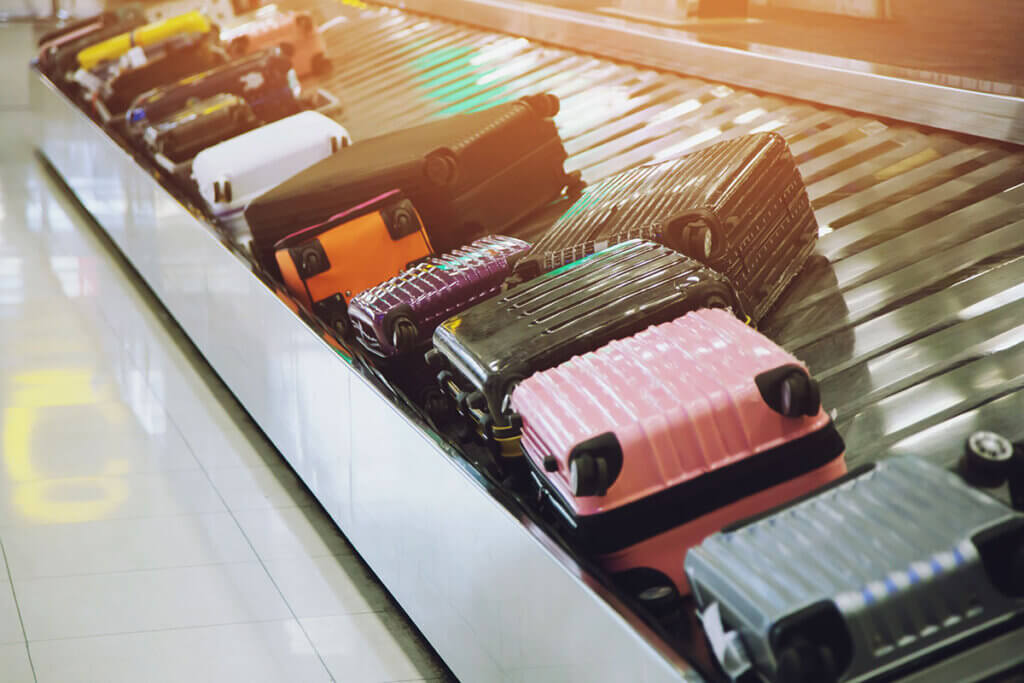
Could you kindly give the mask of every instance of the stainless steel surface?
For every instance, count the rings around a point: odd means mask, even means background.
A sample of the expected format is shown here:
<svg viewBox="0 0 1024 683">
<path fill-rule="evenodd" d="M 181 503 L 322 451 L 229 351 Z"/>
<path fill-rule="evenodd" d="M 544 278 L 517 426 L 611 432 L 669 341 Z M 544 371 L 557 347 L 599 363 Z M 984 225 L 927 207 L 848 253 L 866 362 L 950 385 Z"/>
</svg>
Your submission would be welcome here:
<svg viewBox="0 0 1024 683">
<path fill-rule="evenodd" d="M 973 83 L 975 91 L 946 86 L 942 83 L 967 83 L 968 79 L 762 45 L 749 45 L 742 49 L 703 42 L 685 31 L 585 12 L 513 0 L 396 0 L 393 4 L 401 8 L 566 47 L 581 47 L 606 57 L 843 108 L 999 140 L 1024 143 L 1024 100 L 1014 85 Z"/>
<path fill-rule="evenodd" d="M 538 530 L 508 511 L 471 471 L 354 370 L 308 328 L 210 230 L 41 76 L 32 89 L 39 148 L 156 294 L 456 674 L 464 681 L 694 681 L 700 678 L 643 627 Z"/>
<path fill-rule="evenodd" d="M 785 136 L 797 159 L 822 228 L 817 253 L 762 325 L 768 335 L 808 362 L 822 382 L 823 396 L 847 442 L 850 464 L 910 451 L 952 465 L 972 428 L 987 427 L 1024 440 L 1024 239 L 1024 151 L 1011 145 L 892 123 L 800 101 L 634 66 L 388 8 L 355 8 L 325 1 L 287 0 L 292 7 L 311 7 L 331 22 L 324 35 L 335 70 L 321 85 L 338 94 L 343 107 L 337 115 L 356 140 L 440 116 L 550 89 L 563 100 L 557 121 L 571 156 L 567 164 L 592 182 L 627 168 L 751 131 L 774 130 Z M 669 678 L 685 667 L 655 655 L 645 630 L 634 631 L 613 599 L 584 587 L 585 574 L 536 529 L 505 510 L 463 465 L 331 352 L 186 211 L 55 92 L 46 93 L 54 125 L 41 142 L 44 151 L 148 281 L 457 673 L 469 680 L 608 679 Z M 509 29 L 532 33 L 530 16 L 492 5 Z M 801 95 L 827 98 L 845 87 L 838 79 L 822 91 L 804 89 Z M 775 76 L 800 79 L 800 68 L 777 62 Z M 575 662 L 581 650 L 595 661 Z"/>
</svg>

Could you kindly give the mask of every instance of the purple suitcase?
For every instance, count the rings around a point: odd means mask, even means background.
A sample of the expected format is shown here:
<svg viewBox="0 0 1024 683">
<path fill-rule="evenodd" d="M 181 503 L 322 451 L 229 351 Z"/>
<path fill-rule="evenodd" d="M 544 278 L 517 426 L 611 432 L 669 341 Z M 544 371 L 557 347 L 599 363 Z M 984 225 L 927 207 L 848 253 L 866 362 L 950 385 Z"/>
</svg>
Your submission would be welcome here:
<svg viewBox="0 0 1024 683">
<path fill-rule="evenodd" d="M 518 258 L 531 247 L 528 243 L 512 237 L 488 236 L 447 254 L 427 259 L 395 277 L 355 296 L 350 303 L 348 311 L 355 333 L 362 344 L 373 353 L 382 356 L 392 356 L 406 352 L 429 340 L 435 328 L 441 321 L 478 302 L 497 294 Z"/>
</svg>

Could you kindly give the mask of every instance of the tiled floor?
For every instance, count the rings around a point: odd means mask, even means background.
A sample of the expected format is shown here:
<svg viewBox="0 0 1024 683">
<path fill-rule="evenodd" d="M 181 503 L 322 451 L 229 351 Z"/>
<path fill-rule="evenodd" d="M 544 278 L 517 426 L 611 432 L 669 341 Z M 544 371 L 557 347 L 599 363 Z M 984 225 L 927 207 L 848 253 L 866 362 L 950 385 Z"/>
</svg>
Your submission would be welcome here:
<svg viewBox="0 0 1024 683">
<path fill-rule="evenodd" d="M 90 681 L 342 681 L 346 682 L 448 680 L 450 676 L 345 540 L 268 443 L 129 274 L 33 154 L 28 132 L 31 122 L 25 64 L 33 42 L 30 25 L 0 25 L 0 349 L 0 679 L 3 683 Z"/>
</svg>

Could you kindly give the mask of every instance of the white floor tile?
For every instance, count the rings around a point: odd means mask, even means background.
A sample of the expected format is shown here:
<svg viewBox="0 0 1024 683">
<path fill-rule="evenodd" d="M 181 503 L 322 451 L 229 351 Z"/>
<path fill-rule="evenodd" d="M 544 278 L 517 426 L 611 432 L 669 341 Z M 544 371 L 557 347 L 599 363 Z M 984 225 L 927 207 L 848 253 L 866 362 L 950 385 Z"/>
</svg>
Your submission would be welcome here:
<svg viewBox="0 0 1024 683">
<path fill-rule="evenodd" d="M 347 556 L 311 558 L 303 557 L 265 561 L 265 566 L 296 616 L 301 618 L 381 611 L 390 608 L 390 599 L 385 590 L 374 575 L 366 569 L 359 558 L 354 556 Z"/>
<path fill-rule="evenodd" d="M 24 637 L 15 600 L 12 591 L 11 585 L 7 580 L 0 584 L 0 644 L 4 644 L 24 641 Z"/>
<path fill-rule="evenodd" d="M 277 466 L 262 466 L 223 468 L 209 470 L 208 474 L 214 486 L 222 496 L 227 507 L 231 510 L 245 510 L 305 506 L 315 504 L 314 500 L 290 468 L 282 464 Z"/>
<path fill-rule="evenodd" d="M 311 683 L 330 680 L 325 668 L 296 620 L 147 632 L 90 638 L 35 642 L 31 646 L 39 683 L 143 683 L 215 682 L 220 683 Z"/>
<path fill-rule="evenodd" d="M 36 679 L 33 675 L 25 643 L 20 643 L 0 645 L 0 671 L 4 683 L 34 683 Z"/>
<path fill-rule="evenodd" d="M 298 508 L 294 507 L 235 511 L 235 516 L 259 556 L 265 560 L 295 557 L 317 557 L 352 553 L 351 546 L 319 508 Z"/>
<path fill-rule="evenodd" d="M 14 581 L 29 641 L 134 632 L 139 631 L 283 619 L 291 615 L 260 563 L 244 563 L 173 569 Z"/>
<path fill-rule="evenodd" d="M 437 678 L 443 674 L 432 656 L 425 653 L 417 637 L 408 629 L 403 620 L 390 613 L 366 613 L 299 620 L 336 680 L 348 683 L 379 683 Z"/>
<path fill-rule="evenodd" d="M 130 474 L 123 476 L 83 476 L 10 483 L 11 495 L 0 507 L 0 526 L 29 526 L 43 524 L 88 522 L 109 519 L 122 519 L 217 512 L 226 510 L 202 470 L 184 470 L 159 473 Z"/>
<path fill-rule="evenodd" d="M 234 520 L 228 512 L 125 520 L 110 520 L 77 524 L 48 525 L 4 530 L 3 538 L 11 571 L 16 580 L 190 566 L 231 562 L 256 561 L 256 556 Z"/>
</svg>

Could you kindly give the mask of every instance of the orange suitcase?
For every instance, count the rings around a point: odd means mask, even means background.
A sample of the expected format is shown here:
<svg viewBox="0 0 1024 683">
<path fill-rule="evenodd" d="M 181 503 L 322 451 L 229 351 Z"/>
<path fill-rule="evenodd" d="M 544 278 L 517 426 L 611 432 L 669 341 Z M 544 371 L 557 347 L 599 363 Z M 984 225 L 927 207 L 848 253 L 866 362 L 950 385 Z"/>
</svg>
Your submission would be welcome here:
<svg viewBox="0 0 1024 683">
<path fill-rule="evenodd" d="M 431 255 L 433 250 L 419 215 L 409 200 L 398 190 L 393 190 L 336 215 L 324 222 L 289 235 L 274 245 L 275 257 L 287 289 L 325 324 L 344 336 L 349 331 L 348 302 L 354 295 L 393 277 L 413 263 Z"/>
</svg>

